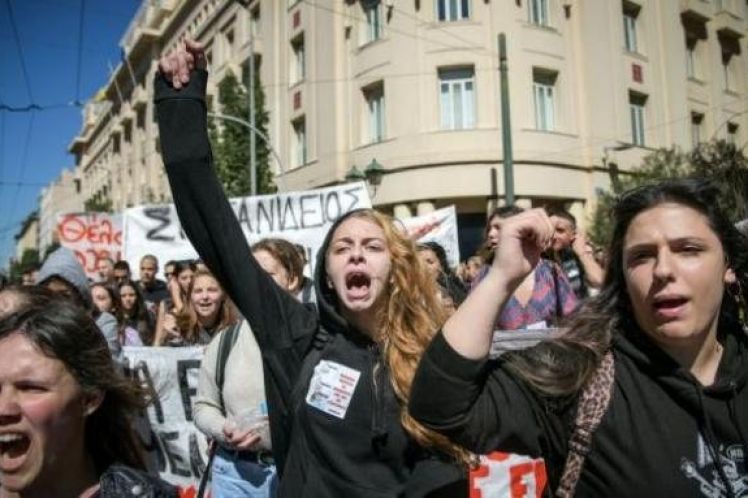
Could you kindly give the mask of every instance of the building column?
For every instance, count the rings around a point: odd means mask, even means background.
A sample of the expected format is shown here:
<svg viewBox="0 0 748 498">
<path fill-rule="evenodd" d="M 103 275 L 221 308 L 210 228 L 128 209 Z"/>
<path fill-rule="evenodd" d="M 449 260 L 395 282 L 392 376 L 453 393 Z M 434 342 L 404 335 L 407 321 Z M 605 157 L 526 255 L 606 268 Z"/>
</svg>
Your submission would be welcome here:
<svg viewBox="0 0 748 498">
<path fill-rule="evenodd" d="M 506 206 L 506 204 L 503 198 L 497 199 L 487 199 L 487 215 L 490 215 L 496 208 Z M 532 200 L 529 198 L 515 198 L 515 202 L 514 205 L 523 209 L 532 209 Z"/>
<path fill-rule="evenodd" d="M 396 219 L 404 219 L 412 217 L 412 212 L 409 205 L 402 203 L 404 204 L 397 204 L 393 206 L 393 217 Z"/>
<path fill-rule="evenodd" d="M 421 216 L 435 211 L 435 207 L 433 202 L 429 201 L 419 201 L 416 206 L 416 212 L 417 216 Z"/>
<path fill-rule="evenodd" d="M 575 218 L 577 222 L 577 227 L 584 231 L 587 224 L 587 214 L 585 208 L 585 202 L 577 200 L 570 203 L 568 209 L 568 210 Z"/>
<path fill-rule="evenodd" d="M 528 198 L 515 198 L 515 206 L 519 207 L 526 210 L 532 208 L 532 200 Z"/>
</svg>

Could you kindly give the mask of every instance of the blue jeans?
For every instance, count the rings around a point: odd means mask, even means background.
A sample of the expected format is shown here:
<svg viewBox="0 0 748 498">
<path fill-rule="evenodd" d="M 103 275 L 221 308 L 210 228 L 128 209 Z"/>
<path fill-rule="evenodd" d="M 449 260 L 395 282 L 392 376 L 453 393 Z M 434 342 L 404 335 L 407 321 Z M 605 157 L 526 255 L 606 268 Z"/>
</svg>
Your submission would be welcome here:
<svg viewBox="0 0 748 498">
<path fill-rule="evenodd" d="M 237 458 L 235 453 L 218 447 L 212 466 L 211 485 L 212 498 L 275 498 L 278 484 L 276 466 L 263 464 Z"/>
</svg>

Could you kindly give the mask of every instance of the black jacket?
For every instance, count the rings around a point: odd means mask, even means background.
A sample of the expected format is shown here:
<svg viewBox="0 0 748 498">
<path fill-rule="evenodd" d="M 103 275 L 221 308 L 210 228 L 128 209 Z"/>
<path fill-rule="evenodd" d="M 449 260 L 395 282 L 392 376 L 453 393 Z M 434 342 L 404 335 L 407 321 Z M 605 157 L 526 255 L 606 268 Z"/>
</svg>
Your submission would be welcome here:
<svg viewBox="0 0 748 498">
<path fill-rule="evenodd" d="M 206 71 L 195 71 L 186 89 L 175 92 L 160 75 L 156 80 L 156 101 L 163 154 L 176 206 L 184 229 L 195 248 L 249 322 L 262 352 L 274 455 L 281 473 L 280 495 L 287 497 L 366 497 L 427 496 L 433 490 L 457 483 L 460 491 L 447 496 L 467 495 L 467 487 L 457 466 L 445 463 L 418 447 L 406 434 L 400 423 L 400 407 L 375 344 L 347 324 L 329 300 L 329 293 L 320 291 L 319 282 L 325 282 L 323 248 L 315 277 L 320 314 L 299 302 L 276 284 L 261 268 L 253 257 L 214 171 L 207 134 L 205 98 Z M 360 375 L 344 419 L 329 415 L 307 404 L 306 399 L 314 369 L 323 360 L 340 364 L 357 371 Z M 373 373 L 376 368 L 378 373 L 376 383 Z"/>
<path fill-rule="evenodd" d="M 748 456 L 748 338 L 740 329 L 731 332 L 722 340 L 724 351 L 716 382 L 710 387 L 702 387 L 689 372 L 681 367 L 639 331 L 615 337 L 613 347 L 615 362 L 614 390 L 609 407 L 593 437 L 591 449 L 578 482 L 576 496 L 676 497 L 748 497 L 748 476 L 746 460 Z M 501 362 L 468 360 L 456 353 L 439 333 L 424 355 L 413 383 L 409 409 L 416 419 L 481 454 L 497 449 L 545 459 L 551 490 L 556 490 L 566 458 L 576 400 L 561 402 L 540 398 L 503 368 Z M 732 492 L 727 491 L 725 481 L 732 485 Z M 721 461 L 721 469 L 714 465 L 716 460 Z"/>
</svg>

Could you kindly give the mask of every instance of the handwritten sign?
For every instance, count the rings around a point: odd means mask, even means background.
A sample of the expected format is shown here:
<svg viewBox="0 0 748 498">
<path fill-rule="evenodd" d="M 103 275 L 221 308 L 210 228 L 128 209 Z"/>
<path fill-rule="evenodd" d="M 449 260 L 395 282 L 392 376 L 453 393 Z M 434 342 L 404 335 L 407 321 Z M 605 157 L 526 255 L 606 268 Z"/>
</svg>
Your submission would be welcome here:
<svg viewBox="0 0 748 498">
<path fill-rule="evenodd" d="M 89 277 L 95 278 L 98 264 L 101 259 L 110 258 L 115 261 L 121 258 L 123 237 L 121 214 L 97 213 L 68 213 L 58 215 L 57 232 L 61 246 L 69 248 L 73 251 Z"/>
<path fill-rule="evenodd" d="M 470 498 L 542 498 L 547 482 L 546 466 L 543 460 L 516 454 L 495 452 L 480 457 L 480 464 L 478 468 L 470 471 L 469 480 L 470 484 L 469 493 Z"/>
<path fill-rule="evenodd" d="M 150 429 L 145 439 L 146 448 L 155 458 L 160 476 L 167 481 L 186 488 L 194 487 L 206 470 L 207 458 L 207 439 L 193 424 L 193 403 L 197 392 L 198 376 L 203 355 L 203 347 L 160 348 L 146 347 L 124 347 L 123 352 L 127 374 L 152 392 L 156 393 L 147 410 Z"/>
<path fill-rule="evenodd" d="M 372 207 L 365 184 L 357 183 L 306 191 L 230 199 L 231 206 L 247 240 L 251 244 L 267 237 L 279 237 L 305 246 L 308 261 L 312 265 L 330 227 L 338 218 L 355 209 Z M 127 210 L 124 215 L 125 237 L 124 254 L 131 266 L 137 267 L 142 256 L 149 253 L 157 255 L 161 261 L 197 258 L 197 254 L 183 231 L 174 204 L 138 206 Z"/>
</svg>

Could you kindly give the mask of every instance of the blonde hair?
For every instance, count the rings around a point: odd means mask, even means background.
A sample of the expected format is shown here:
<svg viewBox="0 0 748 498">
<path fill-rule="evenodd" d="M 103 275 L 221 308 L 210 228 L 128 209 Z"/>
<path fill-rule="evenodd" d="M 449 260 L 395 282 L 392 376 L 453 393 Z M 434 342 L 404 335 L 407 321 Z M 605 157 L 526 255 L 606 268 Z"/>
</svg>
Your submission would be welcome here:
<svg viewBox="0 0 748 498">
<path fill-rule="evenodd" d="M 444 436 L 424 427 L 410 416 L 407 409 L 412 382 L 421 356 L 435 334 L 446 320 L 447 314 L 441 302 L 436 282 L 418 256 L 416 244 L 394 224 L 391 217 L 373 210 L 367 209 L 352 213 L 348 219 L 354 218 L 368 220 L 381 228 L 388 248 L 391 254 L 391 267 L 387 289 L 386 306 L 382 311 L 380 336 L 376 338 L 381 345 L 394 391 L 401 403 L 401 423 L 408 433 L 423 447 L 435 447 L 452 456 L 457 460 L 466 464 L 472 463 L 473 457 L 467 450 L 451 442 Z"/>
<path fill-rule="evenodd" d="M 177 325 L 184 340 L 189 343 L 197 343 L 200 328 L 197 315 L 191 300 L 191 296 L 197 279 L 201 277 L 209 277 L 216 281 L 223 295 L 218 314 L 218 321 L 215 328 L 216 331 L 221 330 L 235 323 L 238 319 L 238 314 L 233 304 L 213 274 L 206 270 L 198 269 L 194 272 L 194 276 L 188 288 L 185 304 L 177 316 Z"/>
</svg>

